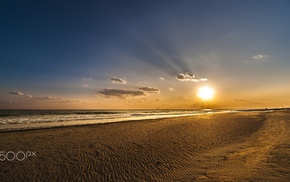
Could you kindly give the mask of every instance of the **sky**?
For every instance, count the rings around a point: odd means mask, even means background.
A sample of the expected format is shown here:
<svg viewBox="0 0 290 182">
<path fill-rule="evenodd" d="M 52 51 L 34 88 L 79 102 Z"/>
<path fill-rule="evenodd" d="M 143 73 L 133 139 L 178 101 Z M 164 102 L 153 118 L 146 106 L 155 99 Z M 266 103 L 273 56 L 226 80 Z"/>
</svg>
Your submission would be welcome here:
<svg viewBox="0 0 290 182">
<path fill-rule="evenodd" d="M 183 0 L 143 0 L 137 1 L 117 0 L 95 1 L 91 0 L 79 1 L 53 1 L 20 1 L 2 0 L 0 4 L 0 109 L 141 109 L 170 108 L 174 109 L 189 108 L 257 108 L 290 107 L 290 20 L 290 1 L 286 0 Z M 204 86 L 212 87 L 215 96 L 209 100 L 203 100 L 198 97 L 198 89 Z"/>
</svg>

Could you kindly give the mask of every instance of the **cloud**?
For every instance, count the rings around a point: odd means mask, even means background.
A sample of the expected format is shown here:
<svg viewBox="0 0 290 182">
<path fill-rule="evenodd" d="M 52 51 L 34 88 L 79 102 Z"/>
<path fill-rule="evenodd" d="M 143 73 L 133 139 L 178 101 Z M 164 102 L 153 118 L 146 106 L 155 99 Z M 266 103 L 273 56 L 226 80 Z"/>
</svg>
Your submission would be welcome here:
<svg viewBox="0 0 290 182">
<path fill-rule="evenodd" d="M 122 79 L 123 78 L 112 77 L 111 79 L 112 83 L 125 84 L 127 83 L 126 80 Z"/>
<path fill-rule="evenodd" d="M 44 97 L 33 97 L 33 101 L 36 102 L 44 102 L 55 103 L 60 104 L 71 103 L 75 103 L 80 101 L 76 100 L 71 100 L 64 98 L 58 97 L 54 97 L 46 96 Z"/>
<path fill-rule="evenodd" d="M 175 91 L 175 88 L 169 88 L 170 91 Z"/>
<path fill-rule="evenodd" d="M 123 98 L 123 99 L 129 97 L 143 96 L 146 94 L 143 91 L 139 90 L 133 90 L 117 89 L 104 89 L 101 91 L 97 93 L 99 93 L 105 96 L 109 97 L 114 96 L 116 97 Z"/>
<path fill-rule="evenodd" d="M 11 104 L 32 104 L 34 103 L 30 101 L 26 101 L 12 100 L 0 100 L 0 105 L 1 103 L 4 104 L 8 104 L 6 103 Z"/>
<path fill-rule="evenodd" d="M 84 87 L 88 88 L 90 86 L 87 84 L 82 84 L 82 87 Z"/>
<path fill-rule="evenodd" d="M 57 101 L 62 100 L 62 98 L 56 97 L 44 97 L 45 100 L 50 100 Z"/>
<path fill-rule="evenodd" d="M 27 97 L 32 98 L 32 95 L 27 95 Z"/>
<path fill-rule="evenodd" d="M 159 79 L 163 81 L 164 80 L 166 80 L 162 77 L 159 77 Z"/>
<path fill-rule="evenodd" d="M 209 79 L 205 78 L 200 78 L 199 81 L 207 81 Z"/>
<path fill-rule="evenodd" d="M 58 103 L 64 104 L 65 103 L 69 103 L 74 102 L 72 100 L 68 100 L 60 99 L 61 100 L 57 100 L 53 102 Z"/>
<path fill-rule="evenodd" d="M 188 73 L 182 74 L 184 73 L 178 73 L 180 74 L 176 75 L 176 78 L 181 81 L 191 81 L 195 79 L 195 75 L 193 74 Z"/>
<path fill-rule="evenodd" d="M 191 81 L 195 82 L 206 81 L 209 79 L 205 78 L 197 78 L 194 74 L 190 73 L 178 73 L 178 75 L 176 75 L 176 79 L 178 79 L 180 81 Z"/>
<path fill-rule="evenodd" d="M 35 100 L 39 100 L 48 101 L 55 101 L 62 100 L 62 98 L 50 97 L 51 96 L 47 96 L 43 97 L 34 97 Z"/>
<path fill-rule="evenodd" d="M 141 87 L 137 89 L 147 92 L 154 93 L 158 93 L 161 91 L 157 88 L 151 87 Z"/>
<path fill-rule="evenodd" d="M 53 98 L 51 97 L 46 96 L 48 97 L 43 97 L 44 100 L 53 100 Z"/>
<path fill-rule="evenodd" d="M 87 77 L 83 77 L 82 79 L 88 81 L 88 80 L 92 80 L 94 78 L 90 77 L 86 78 Z"/>
<path fill-rule="evenodd" d="M 266 58 L 267 56 L 268 55 L 264 55 L 258 54 L 252 57 L 252 59 L 256 60 L 260 60 Z"/>
<path fill-rule="evenodd" d="M 20 95 L 25 95 L 21 92 L 16 92 L 10 91 L 9 94 Z"/>
</svg>

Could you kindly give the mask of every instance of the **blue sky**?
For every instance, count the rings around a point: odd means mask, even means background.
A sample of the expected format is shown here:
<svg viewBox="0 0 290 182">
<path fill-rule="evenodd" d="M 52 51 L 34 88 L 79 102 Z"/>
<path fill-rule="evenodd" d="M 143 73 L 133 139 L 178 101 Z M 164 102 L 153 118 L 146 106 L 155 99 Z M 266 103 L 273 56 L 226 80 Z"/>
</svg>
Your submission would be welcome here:
<svg viewBox="0 0 290 182">
<path fill-rule="evenodd" d="M 196 95 L 196 90 L 203 85 L 209 85 L 215 89 L 216 95 L 212 103 L 216 107 L 280 107 L 281 104 L 290 106 L 289 93 L 290 69 L 289 52 L 290 38 L 289 1 L 276 0 L 262 1 L 257 0 L 249 1 L 204 1 L 183 1 L 1 1 L 0 18 L 1 25 L 0 34 L 1 57 L 0 68 L 0 108 L 154 108 L 158 107 L 171 108 L 181 108 L 198 107 L 203 103 Z M 186 80 L 177 79 L 178 74 L 195 74 L 195 80 Z M 117 78 L 127 83 L 113 82 L 112 78 Z M 159 91 L 144 91 L 143 87 Z M 206 78 L 208 81 L 200 81 L 199 78 Z"/>
</svg>

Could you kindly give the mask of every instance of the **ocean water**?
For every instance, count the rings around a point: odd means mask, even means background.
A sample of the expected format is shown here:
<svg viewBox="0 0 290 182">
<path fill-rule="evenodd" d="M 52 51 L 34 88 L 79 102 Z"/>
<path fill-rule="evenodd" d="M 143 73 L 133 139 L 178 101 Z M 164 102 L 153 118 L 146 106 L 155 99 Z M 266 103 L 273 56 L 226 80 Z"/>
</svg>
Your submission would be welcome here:
<svg viewBox="0 0 290 182">
<path fill-rule="evenodd" d="M 84 125 L 101 123 L 116 122 L 135 120 L 149 119 L 166 118 L 173 117 L 188 116 L 207 113 L 218 112 L 223 112 L 219 110 L 165 110 L 158 109 L 154 110 L 0 110 L 0 131 L 13 130 L 18 130 L 36 128 L 42 128 L 63 126 L 78 125 Z"/>
</svg>

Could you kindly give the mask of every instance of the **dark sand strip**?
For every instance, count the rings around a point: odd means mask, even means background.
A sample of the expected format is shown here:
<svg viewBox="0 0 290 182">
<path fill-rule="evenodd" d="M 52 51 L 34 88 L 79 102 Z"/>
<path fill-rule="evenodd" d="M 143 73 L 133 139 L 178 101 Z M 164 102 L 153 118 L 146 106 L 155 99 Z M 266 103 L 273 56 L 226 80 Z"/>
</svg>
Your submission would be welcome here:
<svg viewBox="0 0 290 182">
<path fill-rule="evenodd" d="M 36 151 L 36 157 L 30 157 L 22 161 L 13 160 L 0 162 L 0 181 L 30 181 L 34 180 L 49 181 L 75 181 L 79 180 L 100 181 L 252 181 L 290 181 L 290 130 L 289 113 L 283 112 L 274 112 L 272 113 L 244 113 L 210 114 L 195 116 L 165 119 L 116 123 L 73 127 L 0 133 L 0 150 L 5 152 L 12 151 Z"/>
</svg>

